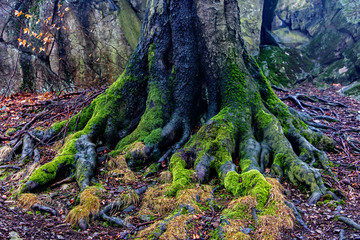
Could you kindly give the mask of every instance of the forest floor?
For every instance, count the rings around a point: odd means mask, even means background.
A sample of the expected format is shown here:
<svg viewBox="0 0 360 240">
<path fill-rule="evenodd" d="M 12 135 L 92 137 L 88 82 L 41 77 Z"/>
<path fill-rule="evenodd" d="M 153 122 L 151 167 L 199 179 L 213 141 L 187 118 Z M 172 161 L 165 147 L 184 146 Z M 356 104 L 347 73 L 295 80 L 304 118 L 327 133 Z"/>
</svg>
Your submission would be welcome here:
<svg viewBox="0 0 360 240">
<path fill-rule="evenodd" d="M 336 213 L 360 223 L 360 176 L 358 171 L 360 159 L 360 103 L 350 98 L 339 94 L 340 85 L 335 84 L 324 90 L 317 89 L 314 85 L 308 83 L 287 91 L 275 90 L 279 97 L 294 96 L 305 104 L 300 106 L 291 100 L 284 100 L 285 103 L 302 112 L 306 111 L 314 116 L 320 116 L 313 122 L 326 126 L 322 131 L 334 140 L 336 146 L 334 151 L 327 153 L 329 158 L 333 162 L 332 169 L 334 175 L 323 173 L 323 178 L 327 187 L 343 198 L 342 202 L 322 198 L 315 206 L 308 206 L 307 201 L 309 193 L 301 190 L 284 181 L 282 185 L 287 198 L 293 202 L 299 210 L 309 229 L 296 224 L 293 230 L 283 232 L 281 239 L 339 239 L 344 235 L 344 239 L 360 239 L 360 232 L 337 220 Z M 76 205 L 79 190 L 77 184 L 71 181 L 53 185 L 41 193 L 45 202 L 53 202 L 52 207 L 58 211 L 59 216 L 51 216 L 38 211 L 24 210 L 18 207 L 15 195 L 16 190 L 21 182 L 32 172 L 34 168 L 51 160 L 56 154 L 59 143 L 52 144 L 44 143 L 36 146 L 40 153 L 40 159 L 37 163 L 29 162 L 20 164 L 18 154 L 10 161 L 3 161 L 0 166 L 0 239 L 121 239 L 131 234 L 130 230 L 113 226 L 107 223 L 97 220 L 92 221 L 89 228 L 84 231 L 74 229 L 64 221 L 68 211 Z M 50 126 L 53 122 L 63 120 L 73 116 L 104 90 L 102 89 L 90 89 L 83 92 L 59 95 L 50 93 L 40 94 L 16 94 L 3 99 L 0 103 L 0 140 L 2 145 L 9 144 L 15 145 L 21 137 L 32 129 L 40 127 L 45 128 Z M 120 194 L 127 189 L 138 189 L 156 184 L 157 176 L 144 179 L 141 173 L 135 173 L 132 181 L 122 182 L 120 178 L 107 173 L 106 168 L 106 160 L 100 166 L 97 176 L 97 181 L 101 183 L 105 190 L 104 197 L 101 202 L 102 207 L 110 203 L 115 196 Z M 220 211 L 205 211 L 192 219 L 187 230 L 188 239 L 211 239 L 210 233 L 220 224 Z M 137 227 L 143 228 L 162 217 L 156 215 L 151 219 L 145 220 L 136 214 L 141 205 L 141 201 L 116 214 L 123 217 Z M 221 188 L 215 194 L 216 202 L 220 205 L 226 206 L 232 197 Z M 98 149 L 99 156 L 106 157 L 107 149 Z M 335 118 L 336 122 L 325 121 L 323 116 Z M 60 134 L 58 143 L 65 137 Z M 312 97 L 308 100 L 305 96 Z M 326 101 L 331 102 L 329 106 Z"/>
</svg>

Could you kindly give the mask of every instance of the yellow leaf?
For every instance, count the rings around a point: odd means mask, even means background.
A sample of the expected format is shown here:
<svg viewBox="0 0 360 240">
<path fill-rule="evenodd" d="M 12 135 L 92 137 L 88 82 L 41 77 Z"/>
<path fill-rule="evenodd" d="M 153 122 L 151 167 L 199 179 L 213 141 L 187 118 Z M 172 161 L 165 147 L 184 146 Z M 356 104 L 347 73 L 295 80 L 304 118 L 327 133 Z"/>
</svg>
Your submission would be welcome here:
<svg viewBox="0 0 360 240">
<path fill-rule="evenodd" d="M 61 8 L 62 4 L 58 4 L 59 10 Z"/>
<path fill-rule="evenodd" d="M 37 35 L 37 33 L 33 32 L 32 31 L 31 36 L 36 37 Z"/>
<path fill-rule="evenodd" d="M 51 29 L 55 27 L 56 25 L 57 24 L 52 24 L 50 28 Z"/>
<path fill-rule="evenodd" d="M 33 15 L 27 14 L 25 14 L 25 17 L 28 19 L 33 17 Z"/>
<path fill-rule="evenodd" d="M 23 40 L 20 38 L 18 38 L 18 41 L 21 42 Z"/>
<path fill-rule="evenodd" d="M 49 17 L 48 20 L 49 22 L 51 19 L 51 17 Z"/>
<path fill-rule="evenodd" d="M 63 29 L 66 30 L 66 27 L 63 26 Z"/>
<path fill-rule="evenodd" d="M 20 11 L 15 10 L 15 15 L 18 17 L 22 15 L 24 13 L 22 11 L 18 12 Z"/>
<path fill-rule="evenodd" d="M 35 47 L 33 47 L 32 49 L 33 53 L 35 51 Z"/>
<path fill-rule="evenodd" d="M 58 30 L 62 27 L 58 27 L 56 29 Z"/>
<path fill-rule="evenodd" d="M 20 46 L 24 46 L 25 48 L 26 44 L 26 40 L 22 40 L 19 44 Z"/>
<path fill-rule="evenodd" d="M 40 20 L 39 18 L 36 23 L 37 25 L 40 21 Z"/>
<path fill-rule="evenodd" d="M 69 6 L 68 8 L 67 6 L 65 9 L 66 12 L 70 10 Z"/>
<path fill-rule="evenodd" d="M 39 53 L 42 53 L 40 52 L 45 51 L 45 48 L 40 47 Z"/>
<path fill-rule="evenodd" d="M 30 33 L 29 28 L 26 28 L 22 31 L 24 31 L 24 34 L 29 33 L 29 31 Z"/>
<path fill-rule="evenodd" d="M 43 33 L 39 33 L 39 34 L 36 38 L 40 39 L 43 35 Z"/>
</svg>

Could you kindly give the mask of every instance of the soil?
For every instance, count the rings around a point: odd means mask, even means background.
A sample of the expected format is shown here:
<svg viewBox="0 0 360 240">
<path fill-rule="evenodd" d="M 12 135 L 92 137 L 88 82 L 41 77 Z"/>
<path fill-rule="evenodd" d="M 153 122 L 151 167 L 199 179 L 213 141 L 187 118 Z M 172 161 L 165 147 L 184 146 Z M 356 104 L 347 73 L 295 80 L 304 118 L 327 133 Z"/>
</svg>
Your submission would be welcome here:
<svg viewBox="0 0 360 240">
<path fill-rule="evenodd" d="M 327 154 L 333 164 L 332 169 L 334 175 L 322 171 L 323 178 L 327 187 L 345 200 L 337 201 L 323 198 L 314 206 L 308 206 L 309 192 L 298 188 L 284 181 L 283 185 L 288 199 L 293 202 L 300 211 L 302 217 L 310 230 L 296 224 L 293 230 L 282 232 L 282 239 L 339 239 L 343 229 L 346 239 L 360 239 L 360 232 L 337 220 L 335 211 L 339 211 L 341 215 L 360 223 L 359 201 L 360 197 L 360 176 L 358 170 L 358 164 L 360 160 L 360 137 L 359 133 L 360 113 L 360 103 L 353 99 L 339 95 L 338 90 L 342 87 L 338 84 L 331 85 L 327 90 L 319 90 L 309 82 L 287 92 L 281 91 L 276 91 L 279 97 L 284 97 L 290 94 L 294 95 L 298 93 L 309 96 L 316 96 L 334 102 L 342 103 L 348 107 L 330 106 L 322 102 L 303 101 L 309 104 L 322 108 L 322 112 L 306 106 L 304 110 L 288 99 L 284 102 L 300 111 L 306 111 L 314 115 L 323 115 L 335 118 L 340 122 L 329 122 L 319 119 L 313 121 L 332 128 L 320 130 L 335 141 L 335 150 Z M 74 181 L 51 186 L 39 193 L 47 205 L 59 211 L 59 216 L 54 216 L 36 211 L 18 208 L 16 200 L 16 190 L 19 186 L 19 182 L 27 176 L 34 166 L 32 162 L 23 165 L 19 165 L 19 156 L 10 161 L 1 165 L 11 165 L 20 168 L 12 169 L 0 169 L 0 239 L 13 239 L 17 236 L 23 239 L 121 239 L 132 234 L 131 230 L 114 226 L 106 222 L 98 220 L 91 221 L 89 228 L 85 231 L 77 229 L 64 222 L 67 213 L 79 203 L 78 195 L 79 189 Z M 70 95 L 42 94 L 18 94 L 5 98 L 0 104 L 0 138 L 2 146 L 19 138 L 28 131 L 39 126 L 48 128 L 53 122 L 69 118 L 79 111 L 104 89 L 93 89 L 86 92 L 75 93 Z M 121 181 L 121 177 L 107 174 L 107 149 L 100 149 L 97 153 L 105 159 L 98 171 L 96 179 L 105 189 L 103 193 L 101 205 L 105 206 L 111 202 L 118 196 L 129 189 L 135 189 L 156 184 L 157 175 L 147 178 L 143 178 L 140 171 L 133 181 Z M 218 207 L 194 216 L 188 224 L 188 239 L 211 239 L 210 233 L 219 225 L 221 209 L 226 206 L 232 197 L 221 188 L 215 194 L 215 199 Z M 136 214 L 140 204 L 134 206 L 128 213 L 124 210 L 113 214 L 127 220 L 139 229 L 147 227 L 160 216 L 147 222 L 142 221 Z M 40 164 L 50 161 L 56 153 L 57 144 L 46 143 L 38 147 L 41 154 Z M 11 128 L 18 130 L 9 134 Z"/>
</svg>

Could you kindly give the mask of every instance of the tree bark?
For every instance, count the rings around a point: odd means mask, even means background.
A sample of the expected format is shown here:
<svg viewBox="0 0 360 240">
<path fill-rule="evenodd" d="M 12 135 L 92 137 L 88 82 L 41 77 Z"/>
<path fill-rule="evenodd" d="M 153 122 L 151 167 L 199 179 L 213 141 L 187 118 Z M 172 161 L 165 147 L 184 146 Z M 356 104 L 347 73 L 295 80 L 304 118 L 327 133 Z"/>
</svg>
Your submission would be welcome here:
<svg viewBox="0 0 360 240">
<path fill-rule="evenodd" d="M 52 161 L 40 167 L 23 187 L 23 191 L 30 191 L 62 177 L 63 169 L 76 166 L 76 178 L 82 190 L 90 184 L 88 176 L 93 176 L 85 169 L 94 169 L 84 166 L 73 157 L 78 152 L 91 152 L 80 146 L 94 146 L 90 143 L 81 143 L 83 135 L 87 135 L 86 141 L 96 143 L 100 142 L 113 149 L 112 156 L 123 154 L 130 167 L 146 165 L 157 160 L 164 166 L 168 163 L 174 179 L 168 194 L 173 195 L 190 185 L 195 172 L 200 183 L 205 183 L 214 177 L 214 171 L 227 191 L 237 196 L 254 195 L 261 209 L 267 203 L 271 186 L 262 175 L 268 167 L 272 175 L 280 179 L 287 178 L 295 185 L 303 185 L 310 189 L 313 194 L 309 203 L 315 203 L 326 190 L 319 171 L 309 166 L 307 162 L 319 161 L 324 169 L 329 169 L 327 157 L 321 149 L 331 144 L 331 140 L 320 134 L 312 132 L 304 123 L 290 113 L 286 105 L 277 98 L 255 61 L 247 52 L 241 34 L 238 0 L 169 0 L 149 0 L 139 43 L 125 71 L 117 81 L 78 116 L 71 119 L 69 123 L 63 122 L 53 126 L 54 132 L 58 132 L 63 126 L 68 125 L 68 132 L 72 133 L 76 122 L 78 129 L 83 129 L 70 136 L 61 154 Z M 233 159 L 241 159 L 238 166 L 233 163 Z M 195 133 L 195 127 L 201 125 L 200 129 Z"/>
</svg>

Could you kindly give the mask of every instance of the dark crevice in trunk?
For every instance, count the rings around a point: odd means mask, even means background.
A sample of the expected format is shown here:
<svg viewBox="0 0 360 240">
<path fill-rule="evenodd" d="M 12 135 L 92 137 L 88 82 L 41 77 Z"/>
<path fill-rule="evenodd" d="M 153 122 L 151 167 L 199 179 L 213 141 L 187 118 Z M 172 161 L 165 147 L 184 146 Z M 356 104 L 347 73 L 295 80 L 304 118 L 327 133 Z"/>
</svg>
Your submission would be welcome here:
<svg viewBox="0 0 360 240">
<path fill-rule="evenodd" d="M 279 0 L 264 0 L 263 12 L 262 17 L 261 36 L 261 45 L 271 45 L 278 46 L 277 42 L 276 41 L 271 34 L 272 27 L 272 23 L 275 16 L 275 11 L 278 1 Z"/>
</svg>

